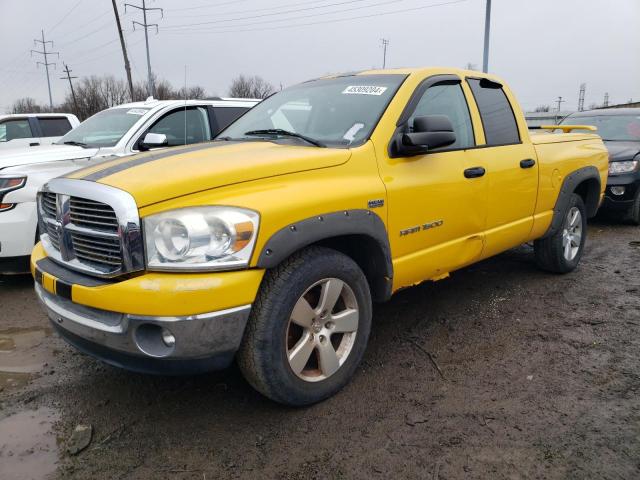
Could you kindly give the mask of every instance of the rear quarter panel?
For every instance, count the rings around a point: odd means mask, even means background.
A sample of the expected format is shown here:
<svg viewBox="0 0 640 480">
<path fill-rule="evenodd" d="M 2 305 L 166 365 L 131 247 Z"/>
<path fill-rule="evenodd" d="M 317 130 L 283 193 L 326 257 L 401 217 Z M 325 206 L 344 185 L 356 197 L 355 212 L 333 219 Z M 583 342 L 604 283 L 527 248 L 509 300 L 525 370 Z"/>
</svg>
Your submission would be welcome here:
<svg viewBox="0 0 640 480">
<path fill-rule="evenodd" d="M 531 136 L 539 163 L 539 186 L 538 197 L 535 210 L 535 219 L 531 237 L 533 239 L 542 236 L 550 225 L 553 215 L 553 210 L 561 187 L 566 176 L 579 169 L 588 166 L 594 166 L 599 170 L 601 184 L 600 197 L 603 197 L 606 185 L 608 170 L 608 153 L 600 137 L 596 135 L 586 134 L 541 134 Z"/>
</svg>

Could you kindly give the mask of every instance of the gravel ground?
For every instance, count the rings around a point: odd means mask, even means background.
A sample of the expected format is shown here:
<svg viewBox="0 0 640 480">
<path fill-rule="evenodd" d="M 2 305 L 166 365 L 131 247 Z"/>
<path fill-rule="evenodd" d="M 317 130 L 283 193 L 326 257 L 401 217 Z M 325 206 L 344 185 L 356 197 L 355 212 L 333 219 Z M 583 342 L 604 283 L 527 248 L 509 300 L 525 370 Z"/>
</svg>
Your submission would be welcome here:
<svg viewBox="0 0 640 480">
<path fill-rule="evenodd" d="M 36 301 L 30 278 L 0 276 L 0 479 L 20 478 L 125 479 L 304 478 L 412 478 L 421 479 L 576 478 L 637 479 L 640 471 L 640 228 L 599 220 L 591 224 L 587 249 L 577 272 L 562 277 L 537 271 L 530 247 L 522 247 L 453 274 L 449 279 L 401 291 L 389 303 L 375 307 L 373 331 L 365 360 L 349 387 L 323 404 L 303 409 L 286 409 L 259 396 L 240 377 L 236 369 L 196 377 L 170 378 L 145 376 L 114 369 L 72 350 L 52 333 Z M 69 453 L 71 433 L 79 425 L 92 426 L 90 445 L 75 456 Z"/>
</svg>

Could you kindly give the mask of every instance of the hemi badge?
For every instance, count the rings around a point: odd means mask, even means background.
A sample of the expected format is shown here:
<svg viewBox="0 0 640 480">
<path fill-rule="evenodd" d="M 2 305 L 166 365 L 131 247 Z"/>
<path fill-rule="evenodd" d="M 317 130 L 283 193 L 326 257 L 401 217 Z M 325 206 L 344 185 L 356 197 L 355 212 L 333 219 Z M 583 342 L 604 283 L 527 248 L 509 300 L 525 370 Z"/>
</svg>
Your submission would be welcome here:
<svg viewBox="0 0 640 480">
<path fill-rule="evenodd" d="M 384 206 L 384 199 L 376 199 L 374 200 L 369 200 L 368 203 L 368 208 L 378 208 Z"/>
</svg>

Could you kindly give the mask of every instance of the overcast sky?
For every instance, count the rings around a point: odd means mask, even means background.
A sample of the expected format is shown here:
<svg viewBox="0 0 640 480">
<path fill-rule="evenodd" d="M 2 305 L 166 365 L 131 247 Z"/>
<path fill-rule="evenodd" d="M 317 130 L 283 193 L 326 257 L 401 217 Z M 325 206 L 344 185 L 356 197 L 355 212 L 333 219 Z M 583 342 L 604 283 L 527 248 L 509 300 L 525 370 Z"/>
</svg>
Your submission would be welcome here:
<svg viewBox="0 0 640 480">
<path fill-rule="evenodd" d="M 462 67 L 469 63 L 482 66 L 485 0 L 148 0 L 147 6 L 164 8 L 163 20 L 158 12 L 149 12 L 148 23 L 159 23 L 159 33 L 149 32 L 152 71 L 178 86 L 183 85 L 185 64 L 188 72 L 187 83 L 202 85 L 209 94 L 226 95 L 231 79 L 239 73 L 260 75 L 279 88 L 328 73 L 382 66 L 381 38 L 388 38 L 387 67 L 432 65 Z M 586 105 L 602 102 L 606 91 L 612 104 L 640 99 L 640 0 L 493 0 L 489 71 L 503 77 L 510 84 L 526 110 L 543 104 L 555 106 L 558 95 L 564 98 L 563 109 L 576 109 L 580 83 L 586 83 Z M 3 60 L 0 64 L 0 111 L 8 110 L 17 98 L 30 96 L 43 103 L 48 99 L 44 68 L 35 66 L 39 55 L 30 56 L 34 38 L 40 38 L 42 28 L 61 58 L 49 58 L 58 68 L 50 72 L 54 103 L 62 101 L 69 85 L 61 79 L 63 62 L 67 62 L 76 77 L 111 74 L 124 79 L 123 63 L 110 0 L 0 0 L 0 39 Z M 147 78 L 143 30 L 132 30 L 132 20 L 142 21 L 141 13 L 118 2 L 135 80 Z M 130 0 L 139 5 L 142 0 Z"/>
</svg>

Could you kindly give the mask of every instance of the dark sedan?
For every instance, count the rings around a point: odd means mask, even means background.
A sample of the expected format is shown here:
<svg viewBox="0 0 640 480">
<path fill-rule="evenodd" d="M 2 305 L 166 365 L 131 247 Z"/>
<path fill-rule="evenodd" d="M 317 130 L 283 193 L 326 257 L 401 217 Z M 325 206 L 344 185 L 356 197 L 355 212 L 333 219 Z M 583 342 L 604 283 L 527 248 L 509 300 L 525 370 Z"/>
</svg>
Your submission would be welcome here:
<svg viewBox="0 0 640 480">
<path fill-rule="evenodd" d="M 569 115 L 560 123 L 572 125 L 595 125 L 598 129 L 597 133 L 602 137 L 609 152 L 609 175 L 603 208 L 625 212 L 633 223 L 640 225 L 640 108 L 611 108 L 579 112 Z"/>
</svg>

